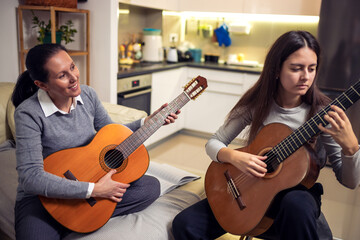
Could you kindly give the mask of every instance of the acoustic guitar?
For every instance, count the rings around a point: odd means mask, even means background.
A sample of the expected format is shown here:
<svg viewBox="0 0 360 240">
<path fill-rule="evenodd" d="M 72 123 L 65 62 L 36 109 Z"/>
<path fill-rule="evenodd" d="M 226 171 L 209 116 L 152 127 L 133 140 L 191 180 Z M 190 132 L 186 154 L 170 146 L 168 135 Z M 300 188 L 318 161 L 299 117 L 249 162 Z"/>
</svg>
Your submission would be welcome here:
<svg viewBox="0 0 360 240">
<path fill-rule="evenodd" d="M 164 124 L 165 120 L 170 114 L 175 112 L 181 108 L 188 102 L 198 97 L 207 87 L 207 81 L 204 77 L 198 76 L 190 81 L 185 87 L 183 92 L 157 114 L 150 119 L 140 128 L 137 131 L 133 132 L 123 125 L 117 124 L 111 124 L 104 127 L 98 131 L 91 143 L 86 146 L 62 150 L 54 153 L 44 159 L 44 169 L 49 173 L 75 181 L 96 182 L 114 168 L 117 172 L 112 176 L 112 180 L 124 183 L 130 183 L 140 178 L 146 171 L 149 165 L 149 158 L 148 153 L 143 143 Z M 117 203 L 107 199 L 101 198 L 79 199 L 57 199 L 40 196 L 39 197 L 45 209 L 61 224 L 72 231 L 83 233 L 95 231 L 104 225 L 112 215 Z"/>
<path fill-rule="evenodd" d="M 205 189 L 210 206 L 218 222 L 224 230 L 233 234 L 256 236 L 266 231 L 272 224 L 274 220 L 266 215 L 268 209 L 277 193 L 281 191 L 301 184 L 307 188 L 311 188 L 317 179 L 319 172 L 319 168 L 314 161 L 306 147 L 309 140 L 320 132 L 318 126 L 321 122 L 324 126 L 328 124 L 323 117 L 331 110 L 330 105 L 337 105 L 345 111 L 347 109 L 360 98 L 360 81 L 343 93 L 301 126 L 293 132 L 288 126 L 279 123 L 275 123 L 265 126 L 257 135 L 252 143 L 245 148 L 235 149 L 257 155 L 267 156 L 266 162 L 268 171 L 263 178 L 250 177 L 232 165 L 227 163 L 212 162 L 207 170 L 205 178 Z"/>
</svg>

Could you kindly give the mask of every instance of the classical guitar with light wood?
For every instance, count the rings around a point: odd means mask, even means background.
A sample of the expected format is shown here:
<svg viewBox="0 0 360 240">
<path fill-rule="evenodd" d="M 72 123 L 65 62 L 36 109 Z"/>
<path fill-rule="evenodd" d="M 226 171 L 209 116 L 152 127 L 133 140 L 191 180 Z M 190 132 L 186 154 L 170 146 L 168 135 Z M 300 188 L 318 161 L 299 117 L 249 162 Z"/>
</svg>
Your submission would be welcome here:
<svg viewBox="0 0 360 240">
<path fill-rule="evenodd" d="M 207 87 L 207 80 L 199 75 L 190 81 L 185 87 L 182 93 L 158 113 L 150 119 L 140 128 L 137 131 L 133 132 L 123 125 L 117 124 L 111 124 L 104 127 L 97 133 L 91 143 L 85 146 L 63 150 L 53 153 L 44 159 L 44 169 L 49 173 L 75 181 L 96 182 L 111 170 L 116 169 L 117 173 L 112 176 L 113 180 L 124 183 L 130 183 L 140 178 L 146 171 L 149 165 L 149 158 L 148 153 L 143 143 L 164 124 L 165 120 L 170 114 L 175 112 L 181 108 L 188 102 L 199 96 Z M 104 225 L 110 218 L 115 208 L 117 203 L 107 199 L 101 198 L 79 199 L 57 199 L 40 196 L 39 197 L 43 205 L 50 214 L 61 224 L 72 231 L 84 233 L 95 231 Z"/>
<path fill-rule="evenodd" d="M 205 189 L 210 206 L 217 220 L 224 230 L 233 234 L 256 236 L 266 231 L 272 224 L 274 220 L 265 215 L 268 209 L 277 193 L 281 191 L 301 184 L 308 188 L 312 187 L 318 177 L 319 169 L 311 155 L 311 150 L 306 148 L 308 142 L 320 132 L 318 126 L 321 122 L 324 126 L 328 124 L 323 118 L 330 110 L 330 105 L 335 105 L 341 108 L 345 111 L 347 109 L 360 98 L 360 81 L 343 93 L 301 126 L 294 131 L 285 125 L 278 123 L 269 124 L 260 131 L 251 144 L 246 147 L 237 150 L 246 152 L 258 155 L 267 156 L 266 162 L 268 173 L 262 178 L 250 177 L 232 165 L 227 163 L 212 162 L 207 170 L 205 178 Z"/>
</svg>

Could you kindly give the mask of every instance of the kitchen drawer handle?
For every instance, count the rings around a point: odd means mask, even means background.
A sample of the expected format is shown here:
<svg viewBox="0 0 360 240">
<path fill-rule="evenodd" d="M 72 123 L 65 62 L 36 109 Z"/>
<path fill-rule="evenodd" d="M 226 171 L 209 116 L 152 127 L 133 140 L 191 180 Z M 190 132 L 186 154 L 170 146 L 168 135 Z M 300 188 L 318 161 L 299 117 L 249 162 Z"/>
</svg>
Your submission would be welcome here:
<svg viewBox="0 0 360 240">
<path fill-rule="evenodd" d="M 141 91 L 133 92 L 135 93 L 124 94 L 123 97 L 124 99 L 133 97 L 148 93 L 152 91 L 151 87 L 150 89 L 146 89 Z"/>
</svg>

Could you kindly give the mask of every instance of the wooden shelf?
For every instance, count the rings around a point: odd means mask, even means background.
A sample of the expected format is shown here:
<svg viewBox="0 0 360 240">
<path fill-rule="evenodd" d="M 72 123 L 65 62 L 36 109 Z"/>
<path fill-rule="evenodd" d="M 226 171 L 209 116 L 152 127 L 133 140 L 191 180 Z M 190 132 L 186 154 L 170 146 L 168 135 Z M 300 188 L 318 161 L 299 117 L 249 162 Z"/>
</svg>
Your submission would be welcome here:
<svg viewBox="0 0 360 240">
<path fill-rule="evenodd" d="M 51 42 L 54 43 L 56 42 L 56 29 L 57 19 L 56 17 L 58 12 L 67 13 L 81 13 L 85 14 L 86 18 L 86 30 L 85 47 L 85 51 L 78 50 L 74 50 L 68 49 L 69 56 L 85 56 L 86 60 L 86 84 L 89 85 L 90 83 L 90 48 L 89 50 L 90 42 L 90 14 L 89 10 L 80 9 L 74 8 L 67 8 L 48 6 L 19 5 L 18 9 L 18 19 L 19 29 L 18 27 L 19 35 L 19 46 L 20 64 L 20 68 L 21 72 L 25 71 L 25 57 L 29 50 L 30 49 L 25 49 L 24 44 L 23 14 L 24 10 L 50 11 L 51 29 Z"/>
</svg>

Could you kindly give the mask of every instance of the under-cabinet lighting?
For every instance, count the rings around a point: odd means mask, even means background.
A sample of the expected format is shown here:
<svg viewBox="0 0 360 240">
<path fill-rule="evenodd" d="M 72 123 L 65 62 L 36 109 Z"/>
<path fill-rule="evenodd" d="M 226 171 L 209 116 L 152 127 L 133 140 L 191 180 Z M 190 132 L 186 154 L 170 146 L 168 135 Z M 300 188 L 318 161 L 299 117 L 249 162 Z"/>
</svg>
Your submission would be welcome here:
<svg viewBox="0 0 360 240">
<path fill-rule="evenodd" d="M 119 10 L 118 13 L 119 14 L 129 14 L 130 13 L 129 9 L 117 9 Z"/>
<path fill-rule="evenodd" d="M 216 18 L 225 19 L 231 21 L 231 20 L 240 19 L 244 21 L 251 22 L 280 22 L 297 23 L 295 22 L 304 23 L 319 23 L 319 16 L 297 15 L 290 15 L 268 14 L 257 14 L 235 13 L 231 13 L 209 12 L 190 12 L 184 11 L 186 12 L 163 11 L 163 15 L 172 16 L 177 16 L 185 18 L 208 18 L 212 19 Z"/>
</svg>

